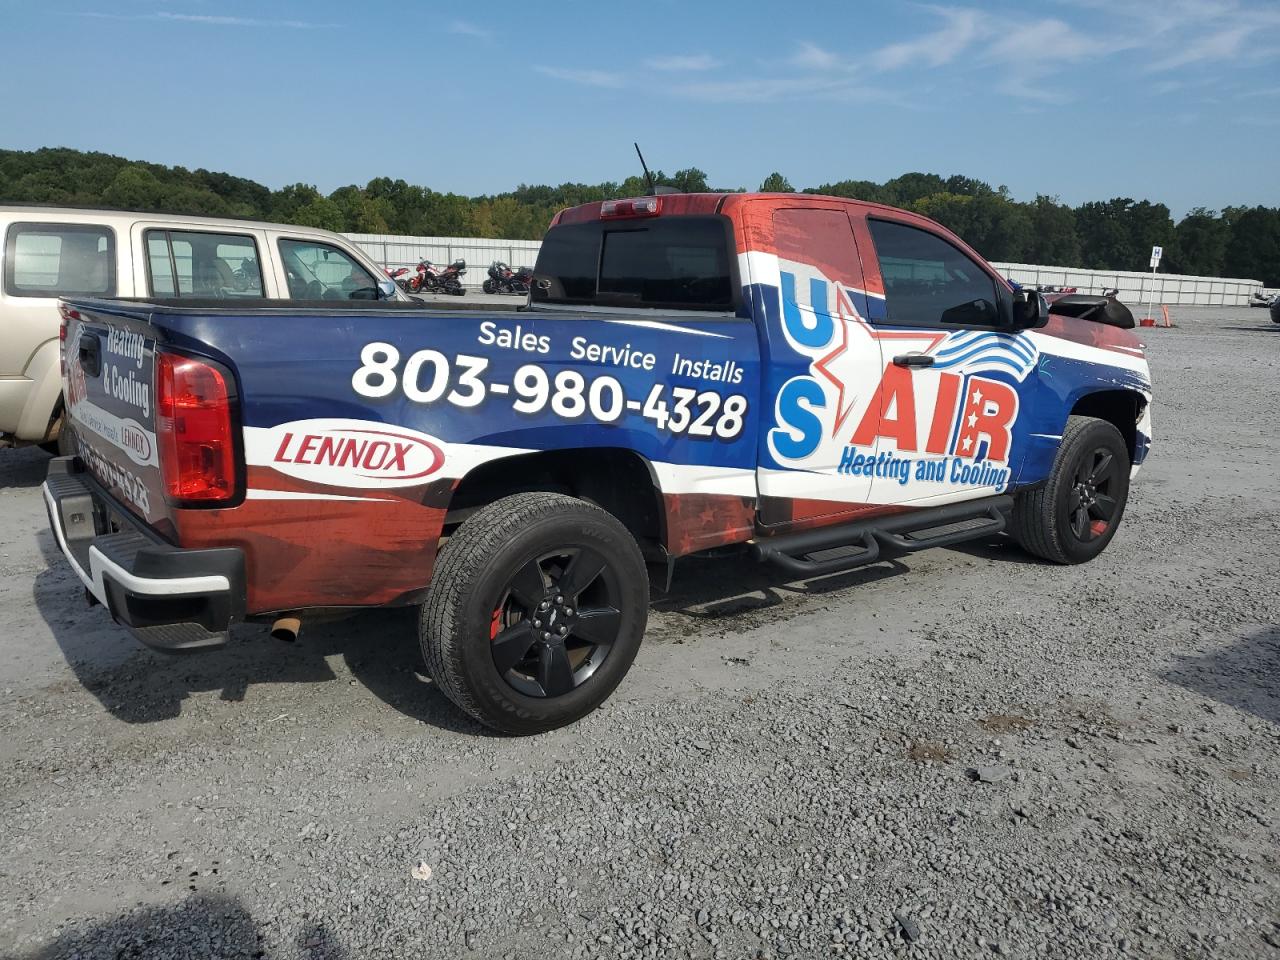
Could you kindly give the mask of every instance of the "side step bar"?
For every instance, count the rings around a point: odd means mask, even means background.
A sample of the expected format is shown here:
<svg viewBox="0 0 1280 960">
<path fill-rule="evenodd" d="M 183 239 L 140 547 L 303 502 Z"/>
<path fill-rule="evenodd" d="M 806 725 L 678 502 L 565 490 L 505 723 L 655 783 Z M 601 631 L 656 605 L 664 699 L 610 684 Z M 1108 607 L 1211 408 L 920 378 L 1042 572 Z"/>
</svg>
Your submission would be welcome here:
<svg viewBox="0 0 1280 960">
<path fill-rule="evenodd" d="M 809 577 L 844 571 L 875 562 L 880 557 L 881 546 L 908 552 L 950 545 L 1003 532 L 1013 505 L 1012 496 L 1000 495 L 962 503 L 913 510 L 909 512 L 757 540 L 751 546 L 752 555 L 759 561 L 773 563 L 794 574 Z M 959 525 L 960 529 L 940 529 Z"/>
</svg>

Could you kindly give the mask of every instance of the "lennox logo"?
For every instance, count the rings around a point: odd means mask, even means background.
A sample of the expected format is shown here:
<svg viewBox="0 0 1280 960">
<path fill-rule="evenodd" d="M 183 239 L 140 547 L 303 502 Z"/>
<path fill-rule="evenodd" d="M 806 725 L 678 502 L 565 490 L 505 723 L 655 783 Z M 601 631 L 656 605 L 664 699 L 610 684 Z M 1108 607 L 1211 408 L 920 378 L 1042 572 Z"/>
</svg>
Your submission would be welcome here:
<svg viewBox="0 0 1280 960">
<path fill-rule="evenodd" d="M 121 436 L 121 443 L 127 454 L 136 462 L 144 464 L 151 462 L 152 446 L 149 436 L 137 424 L 127 421 L 122 425 Z"/>
<path fill-rule="evenodd" d="M 401 427 L 359 421 L 311 420 L 283 424 L 269 431 L 272 447 L 264 461 L 281 472 L 296 478 L 329 485 L 361 488 L 411 486 L 424 481 L 443 467 L 444 453 L 435 439 Z"/>
</svg>

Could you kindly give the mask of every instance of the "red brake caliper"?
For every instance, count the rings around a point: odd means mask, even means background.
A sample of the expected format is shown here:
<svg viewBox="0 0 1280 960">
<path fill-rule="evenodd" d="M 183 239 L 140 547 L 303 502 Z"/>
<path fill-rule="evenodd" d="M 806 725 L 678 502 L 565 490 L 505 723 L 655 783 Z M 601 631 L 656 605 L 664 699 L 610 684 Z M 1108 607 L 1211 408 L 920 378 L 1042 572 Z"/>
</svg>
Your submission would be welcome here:
<svg viewBox="0 0 1280 960">
<path fill-rule="evenodd" d="M 502 608 L 498 607 L 493 613 L 491 621 L 491 640 L 496 639 L 500 628 L 502 616 Z"/>
</svg>

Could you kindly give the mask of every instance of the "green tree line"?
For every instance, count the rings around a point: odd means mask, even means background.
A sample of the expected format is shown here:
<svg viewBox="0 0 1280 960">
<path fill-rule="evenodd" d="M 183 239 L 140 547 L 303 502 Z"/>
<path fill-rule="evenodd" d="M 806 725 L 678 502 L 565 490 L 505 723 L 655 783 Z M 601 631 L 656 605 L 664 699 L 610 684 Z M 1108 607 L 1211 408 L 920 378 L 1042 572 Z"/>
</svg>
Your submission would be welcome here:
<svg viewBox="0 0 1280 960">
<path fill-rule="evenodd" d="M 588 201 L 644 194 L 648 186 L 640 176 L 596 184 L 522 185 L 507 193 L 469 197 L 383 177 L 323 194 L 313 186 L 298 182 L 278 190 L 229 174 L 133 161 L 99 152 L 47 148 L 34 151 L 0 151 L 0 201 L 92 206 L 264 219 L 348 232 L 517 239 L 539 239 L 557 210 Z M 1270 286 L 1280 286 L 1280 208 L 1231 207 L 1218 211 L 1197 207 L 1175 223 L 1167 205 L 1124 198 L 1087 202 L 1073 208 L 1046 194 L 1029 201 L 1016 201 L 1007 190 L 967 176 L 907 173 L 887 181 L 847 180 L 804 188 L 802 192 L 866 200 L 914 210 L 949 227 L 990 260 L 1072 266 L 1109 270 L 1145 270 L 1152 244 L 1166 248 L 1161 270 L 1178 273 L 1260 279 Z M 685 191 L 713 190 L 701 169 L 687 168 L 669 175 L 656 170 L 654 181 Z M 762 191 L 790 192 L 795 188 L 776 171 L 759 184 Z"/>
</svg>

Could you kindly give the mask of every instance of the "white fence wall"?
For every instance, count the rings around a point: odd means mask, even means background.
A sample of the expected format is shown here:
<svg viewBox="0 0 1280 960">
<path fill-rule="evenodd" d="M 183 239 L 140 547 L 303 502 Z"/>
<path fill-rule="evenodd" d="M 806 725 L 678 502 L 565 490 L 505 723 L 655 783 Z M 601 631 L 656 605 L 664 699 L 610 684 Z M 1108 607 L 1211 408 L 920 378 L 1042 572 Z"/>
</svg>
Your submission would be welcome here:
<svg viewBox="0 0 1280 960">
<path fill-rule="evenodd" d="M 1077 287 L 1081 293 L 1100 293 L 1106 289 L 1117 288 L 1121 300 L 1132 307 L 1144 306 L 1153 298 L 1156 305 L 1210 305 L 1243 306 L 1248 304 L 1250 296 L 1263 288 L 1261 281 L 1244 279 L 1216 278 L 1156 273 L 1153 281 L 1152 273 L 1101 271 L 1062 267 L 1008 263 L 992 263 L 1004 275 L 1024 285 L 1045 285 Z"/>
<path fill-rule="evenodd" d="M 461 257 L 467 261 L 468 271 L 463 279 L 466 286 L 479 289 L 491 261 L 500 260 L 512 266 L 533 266 L 541 241 L 355 234 L 345 234 L 381 264 L 394 267 L 404 266 L 413 267 L 424 258 L 443 265 Z M 1118 289 L 1120 298 L 1135 309 L 1152 299 L 1152 277 L 1150 273 L 1087 270 L 1082 268 L 1011 263 L 992 263 L 1005 276 L 1025 285 L 1045 285 L 1077 287 L 1081 293 L 1098 293 L 1111 288 Z M 1200 277 L 1156 273 L 1153 296 L 1156 305 L 1208 305 L 1247 306 L 1251 294 L 1263 288 L 1260 280 Z"/>
</svg>

